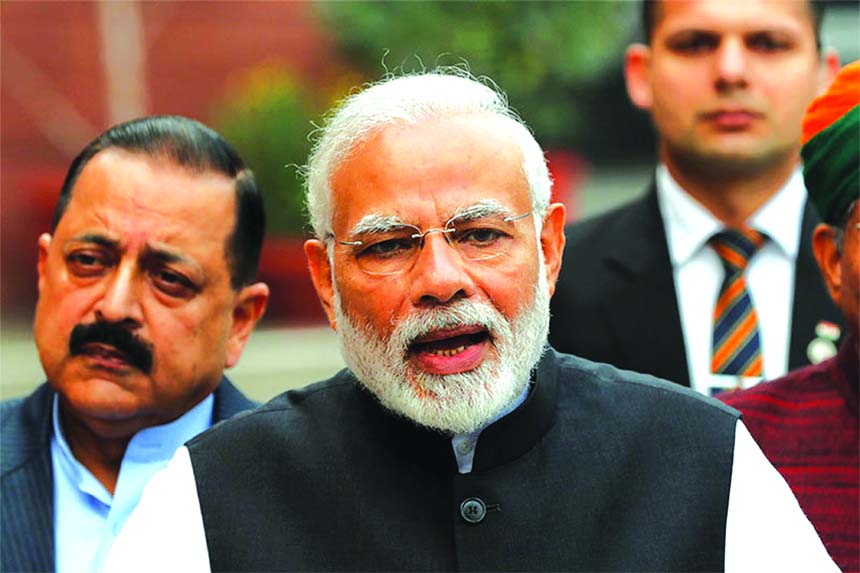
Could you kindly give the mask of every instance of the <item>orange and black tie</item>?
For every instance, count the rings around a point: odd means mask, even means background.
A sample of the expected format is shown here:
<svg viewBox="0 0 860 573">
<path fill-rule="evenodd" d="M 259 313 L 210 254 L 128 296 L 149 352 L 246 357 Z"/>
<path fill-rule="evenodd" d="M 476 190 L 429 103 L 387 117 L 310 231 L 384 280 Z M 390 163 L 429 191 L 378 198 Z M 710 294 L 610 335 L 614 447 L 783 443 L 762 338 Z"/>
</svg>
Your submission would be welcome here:
<svg viewBox="0 0 860 573">
<path fill-rule="evenodd" d="M 721 258 L 725 270 L 725 274 L 714 312 L 714 322 L 711 371 L 716 374 L 743 376 L 762 376 L 763 368 L 758 319 L 747 289 L 744 273 L 750 259 L 765 244 L 766 236 L 752 229 L 743 228 L 726 230 L 716 234 L 709 241 L 711 246 Z"/>
</svg>

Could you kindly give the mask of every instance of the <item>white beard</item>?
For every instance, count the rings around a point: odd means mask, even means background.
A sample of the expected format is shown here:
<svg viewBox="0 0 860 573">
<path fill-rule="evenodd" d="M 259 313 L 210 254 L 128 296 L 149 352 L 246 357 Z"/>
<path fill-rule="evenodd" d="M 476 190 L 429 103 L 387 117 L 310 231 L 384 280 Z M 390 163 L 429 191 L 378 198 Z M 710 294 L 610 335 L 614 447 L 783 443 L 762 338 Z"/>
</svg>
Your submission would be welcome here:
<svg viewBox="0 0 860 573">
<path fill-rule="evenodd" d="M 447 305 L 413 312 L 398 323 L 389 337 L 381 337 L 368 326 L 358 327 L 345 313 L 335 284 L 334 301 L 338 329 L 338 339 L 345 362 L 362 384 L 387 408 L 424 426 L 453 433 L 469 433 L 490 422 L 522 393 L 529 381 L 531 372 L 544 353 L 549 325 L 549 292 L 542 259 L 532 301 L 521 306 L 516 317 L 510 322 L 491 304 L 462 299 Z M 407 351 L 413 340 L 430 332 L 458 327 L 464 325 L 482 325 L 490 333 L 491 351 L 477 368 L 469 371 L 447 375 L 430 374 L 415 368 L 407 361 Z"/>
</svg>

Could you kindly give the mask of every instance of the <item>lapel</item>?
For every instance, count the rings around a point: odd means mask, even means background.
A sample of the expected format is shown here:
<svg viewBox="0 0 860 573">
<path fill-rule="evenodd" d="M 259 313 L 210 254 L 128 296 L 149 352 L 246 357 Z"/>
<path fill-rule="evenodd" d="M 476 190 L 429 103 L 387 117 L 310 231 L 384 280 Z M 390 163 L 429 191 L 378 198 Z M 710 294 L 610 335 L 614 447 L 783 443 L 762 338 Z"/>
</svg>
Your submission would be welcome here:
<svg viewBox="0 0 860 573">
<path fill-rule="evenodd" d="M 687 360 L 666 237 L 658 205 L 655 185 L 653 181 L 649 192 L 641 199 L 619 213 L 615 221 L 611 222 L 610 242 L 602 261 L 614 284 L 618 285 L 617 296 L 603 303 L 603 311 L 618 341 L 621 358 L 620 363 L 626 367 L 647 373 L 689 386 Z"/>
<path fill-rule="evenodd" d="M 0 555 L 0 571 L 50 571 L 55 569 L 54 542 L 53 478 L 50 445 L 52 432 L 51 411 L 54 393 L 47 384 L 43 384 L 32 394 L 22 401 L 3 403 L 0 438 L 0 503 L 3 507 L 0 522 L 0 537 L 2 544 Z M 241 411 L 254 408 L 257 404 L 249 400 L 224 377 L 216 390 L 213 417 L 214 422 L 226 419 Z"/>
<path fill-rule="evenodd" d="M 0 555 L 0 571 L 54 571 L 54 540 L 53 479 L 50 453 L 51 425 L 51 410 L 54 393 L 46 383 L 25 399 L 3 405 L 0 438 L 2 453 L 0 480 L 0 504 L 3 508 L 0 523 L 0 538 L 3 546 Z"/>
<path fill-rule="evenodd" d="M 792 307 L 791 334 L 789 345 L 788 369 L 792 370 L 810 364 L 807 354 L 807 346 L 817 336 L 815 330 L 819 322 L 826 321 L 838 324 L 844 333 L 844 320 L 829 296 L 812 252 L 812 237 L 814 229 L 820 221 L 815 211 L 807 200 L 805 206 L 801 225 L 799 249 L 795 265 L 794 291 Z M 838 348 L 840 339 L 834 342 Z"/>
<path fill-rule="evenodd" d="M 250 400 L 243 395 L 226 377 L 222 377 L 222 379 L 214 393 L 213 424 L 230 418 L 240 412 L 256 408 L 259 404 Z"/>
</svg>

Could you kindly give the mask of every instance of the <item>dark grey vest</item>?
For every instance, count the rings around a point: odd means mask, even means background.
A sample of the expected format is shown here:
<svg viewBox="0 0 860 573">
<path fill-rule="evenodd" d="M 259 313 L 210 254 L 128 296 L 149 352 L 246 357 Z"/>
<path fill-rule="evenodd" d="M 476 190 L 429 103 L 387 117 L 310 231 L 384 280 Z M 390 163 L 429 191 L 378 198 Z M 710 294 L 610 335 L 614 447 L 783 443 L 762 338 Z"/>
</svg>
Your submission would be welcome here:
<svg viewBox="0 0 860 573">
<path fill-rule="evenodd" d="M 712 571 L 723 570 L 726 518 L 737 412 L 679 386 L 549 351 L 539 366 L 534 388 L 523 406 L 483 431 L 478 442 L 472 474 L 459 475 L 449 439 L 384 411 L 345 370 L 328 381 L 281 395 L 262 408 L 217 427 L 189 442 L 212 567 L 216 571 L 412 571 L 417 570 L 566 571 Z"/>
</svg>

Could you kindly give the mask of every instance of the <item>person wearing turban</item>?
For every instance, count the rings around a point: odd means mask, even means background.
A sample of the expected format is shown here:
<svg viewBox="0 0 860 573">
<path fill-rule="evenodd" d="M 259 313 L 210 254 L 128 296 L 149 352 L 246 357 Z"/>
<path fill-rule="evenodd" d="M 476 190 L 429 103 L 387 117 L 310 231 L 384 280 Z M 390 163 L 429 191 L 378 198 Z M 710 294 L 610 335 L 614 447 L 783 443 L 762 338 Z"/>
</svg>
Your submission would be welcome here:
<svg viewBox="0 0 860 573">
<path fill-rule="evenodd" d="M 860 352 L 858 348 L 860 318 L 860 180 L 860 60 L 842 68 L 830 88 L 811 103 L 804 118 L 802 142 L 803 174 L 810 199 L 823 221 L 814 230 L 813 250 L 829 293 L 844 315 L 849 334 L 836 356 L 819 364 L 795 371 L 783 377 L 741 392 L 721 394 L 719 398 L 742 412 L 744 422 L 768 458 L 782 473 L 834 559 L 843 571 L 860 571 L 860 436 L 858 418 L 858 386 L 860 382 Z"/>
</svg>

